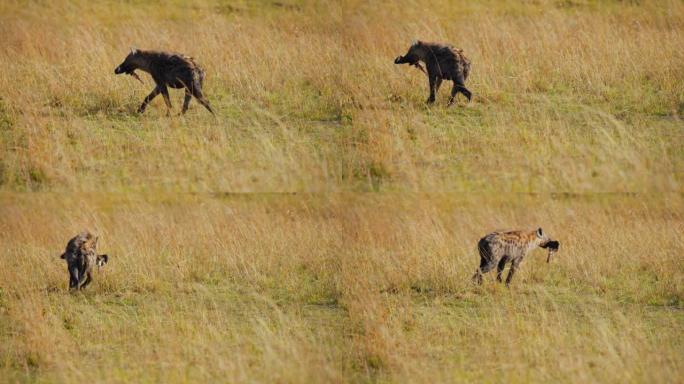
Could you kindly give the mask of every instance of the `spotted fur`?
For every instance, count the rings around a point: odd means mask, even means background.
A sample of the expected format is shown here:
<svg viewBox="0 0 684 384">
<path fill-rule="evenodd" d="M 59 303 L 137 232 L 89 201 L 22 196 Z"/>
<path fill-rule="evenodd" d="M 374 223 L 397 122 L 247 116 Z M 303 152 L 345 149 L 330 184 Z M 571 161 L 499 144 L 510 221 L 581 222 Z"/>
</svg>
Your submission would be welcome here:
<svg viewBox="0 0 684 384">
<path fill-rule="evenodd" d="M 69 275 L 69 286 L 70 290 L 77 290 L 85 288 L 92 280 L 92 275 L 93 267 L 97 266 L 98 268 L 104 266 L 108 261 L 108 255 L 98 255 L 96 250 L 98 238 L 88 231 L 84 231 L 68 241 L 65 251 L 60 257 L 66 261 Z"/>
<path fill-rule="evenodd" d="M 440 87 L 443 80 L 449 80 L 453 81 L 453 85 L 449 101 L 449 105 L 453 104 L 455 97 L 459 92 L 464 94 L 469 102 L 473 95 L 465 86 L 465 82 L 470 72 L 471 64 L 470 60 L 463 54 L 463 50 L 449 45 L 416 41 L 411 46 L 406 54 L 395 59 L 395 64 L 409 64 L 417 67 L 425 72 L 419 62 L 425 63 L 429 84 L 430 93 L 427 103 L 433 103 L 435 100 L 435 96 Z"/>
<path fill-rule="evenodd" d="M 129 74 L 139 79 L 135 73 L 137 69 L 147 72 L 151 75 L 156 85 L 152 92 L 146 97 L 137 112 L 143 113 L 149 102 L 161 93 L 169 110 L 173 109 L 168 92 L 168 87 L 179 89 L 185 88 L 185 96 L 182 113 L 187 111 L 192 96 L 210 112 L 214 113 L 202 92 L 203 83 L 205 75 L 204 71 L 193 58 L 182 54 L 157 51 L 148 51 L 133 49 L 121 64 L 115 68 L 115 74 Z"/>
<path fill-rule="evenodd" d="M 521 230 L 505 231 L 496 231 L 488 234 L 479 240 L 478 247 L 480 258 L 480 265 L 472 279 L 481 285 L 483 279 L 482 275 L 497 267 L 497 281 L 502 282 L 502 274 L 506 264 L 510 262 L 511 266 L 506 279 L 506 285 L 509 285 L 516 270 L 528 252 L 537 247 L 545 248 L 549 248 L 549 252 L 553 252 L 558 249 L 559 243 L 546 235 L 540 227 L 536 230 L 528 231 Z"/>
</svg>

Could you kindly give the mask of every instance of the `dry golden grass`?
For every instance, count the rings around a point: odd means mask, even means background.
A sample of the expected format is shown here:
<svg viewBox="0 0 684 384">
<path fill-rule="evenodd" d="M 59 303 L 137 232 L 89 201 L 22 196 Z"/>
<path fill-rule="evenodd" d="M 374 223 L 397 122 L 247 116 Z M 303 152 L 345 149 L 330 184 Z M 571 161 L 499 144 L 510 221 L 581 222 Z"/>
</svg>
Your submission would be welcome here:
<svg viewBox="0 0 684 384">
<path fill-rule="evenodd" d="M 105 191 L 175 190 L 205 192 L 315 191 L 374 189 L 544 192 L 553 191 L 681 191 L 684 150 L 681 116 L 684 111 L 684 5 L 678 1 L 643 4 L 542 1 L 519 5 L 491 2 L 475 5 L 465 2 L 436 2 L 427 10 L 422 2 L 408 1 L 393 5 L 348 1 L 331 4 L 311 2 L 279 7 L 270 2 L 167 4 L 94 3 L 85 1 L 47 4 L 3 2 L 0 8 L 2 113 L 0 180 L 4 189 Z M 144 86 L 128 76 L 115 76 L 112 69 L 122 61 L 131 46 L 181 51 L 195 56 L 207 69 L 206 93 L 219 113 L 216 120 L 195 104 L 187 118 L 166 118 L 162 100 L 155 100 L 149 113 L 136 117 L 134 110 L 153 86 L 148 75 Z M 477 94 L 472 104 L 445 109 L 448 87 L 442 90 L 436 106 L 426 109 L 427 83 L 420 71 L 391 63 L 416 38 L 450 42 L 464 49 L 474 64 L 468 86 Z M 177 113 L 183 96 L 172 94 Z"/>
<path fill-rule="evenodd" d="M 684 380 L 684 122 L 684 2 L 488 1 L 376 2 L 343 0 L 331 3 L 319 1 L 0 2 L 0 348 L 0 382 L 680 382 Z M 207 70 L 206 94 L 217 112 L 216 119 L 195 103 L 185 117 L 166 117 L 162 100 L 156 100 L 142 117 L 133 113 L 153 84 L 112 74 L 131 46 L 187 52 Z M 510 290 L 494 283 L 491 273 L 481 288 L 469 280 L 479 262 L 476 241 L 490 229 L 542 227 L 561 241 L 561 251 L 550 265 L 541 250 L 528 256 Z M 474 102 L 445 109 L 448 87 L 443 86 L 436 105 L 426 107 L 427 79 L 417 70 L 391 64 L 415 38 L 454 43 L 474 61 L 468 86 L 475 94 Z M 97 232 L 110 262 L 85 292 L 68 294 L 65 263 L 58 258 L 69 238 L 85 227 Z M 176 91 L 171 97 L 178 113 L 182 96 Z"/>
<path fill-rule="evenodd" d="M 0 216 L 6 218 L 0 228 L 0 247 L 3 251 L 0 305 L 0 376 L 12 380 L 117 382 L 121 381 L 338 382 L 370 381 L 647 382 L 675 382 L 682 378 L 684 266 L 683 258 L 684 200 L 678 195 L 645 200 L 641 197 L 577 198 L 541 196 L 516 199 L 393 194 L 255 197 L 89 195 L 73 196 L 34 194 L 29 196 L 3 195 Z M 530 254 L 509 290 L 495 283 L 491 273 L 481 288 L 469 283 L 479 261 L 475 244 L 485 228 L 539 223 L 563 242 L 560 254 L 548 265 L 543 250 Z M 68 295 L 64 262 L 57 257 L 69 236 L 86 226 L 101 235 L 100 250 L 110 255 L 110 261 L 86 292 Z"/>
</svg>

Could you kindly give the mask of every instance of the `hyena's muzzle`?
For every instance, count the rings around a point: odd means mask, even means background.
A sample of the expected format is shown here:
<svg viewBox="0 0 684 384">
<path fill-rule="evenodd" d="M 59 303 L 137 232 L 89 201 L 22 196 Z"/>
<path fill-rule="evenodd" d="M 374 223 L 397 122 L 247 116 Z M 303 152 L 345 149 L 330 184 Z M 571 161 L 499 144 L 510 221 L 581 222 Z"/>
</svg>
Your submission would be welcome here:
<svg viewBox="0 0 684 384">
<path fill-rule="evenodd" d="M 135 78 L 142 83 L 143 83 L 139 76 L 135 73 L 135 67 L 127 63 L 127 61 L 124 61 L 124 62 L 115 68 L 114 73 L 117 75 L 122 74 L 126 74 L 130 75 Z"/>
<path fill-rule="evenodd" d="M 132 73 L 134 69 L 130 68 L 129 68 L 124 64 L 126 63 L 122 63 L 122 64 L 116 67 L 114 71 L 115 74 L 124 74 L 124 73 L 128 74 Z"/>
<path fill-rule="evenodd" d="M 404 56 L 397 56 L 394 61 L 395 64 L 406 64 L 415 65 L 419 60 L 418 56 L 414 54 L 408 53 Z"/>
<path fill-rule="evenodd" d="M 410 66 L 414 66 L 419 69 L 423 72 L 427 74 L 427 73 L 424 68 L 423 68 L 419 62 L 419 58 L 414 54 L 408 53 L 407 55 L 403 56 L 397 56 L 394 61 L 395 64 L 409 64 Z"/>
</svg>

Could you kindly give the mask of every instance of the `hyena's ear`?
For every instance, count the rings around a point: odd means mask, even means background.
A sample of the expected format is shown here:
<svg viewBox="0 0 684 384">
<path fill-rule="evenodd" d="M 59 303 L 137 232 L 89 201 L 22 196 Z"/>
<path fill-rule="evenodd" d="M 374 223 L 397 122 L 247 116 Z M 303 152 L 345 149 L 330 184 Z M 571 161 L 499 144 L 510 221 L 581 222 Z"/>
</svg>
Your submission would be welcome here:
<svg viewBox="0 0 684 384">
<path fill-rule="evenodd" d="M 108 255 L 106 254 L 102 254 L 104 255 L 99 255 L 97 256 L 96 265 L 99 267 L 101 267 L 105 265 L 108 261 Z"/>
<path fill-rule="evenodd" d="M 138 49 L 132 46 L 130 48 L 130 54 L 134 54 L 137 53 Z"/>
<path fill-rule="evenodd" d="M 539 227 L 536 232 L 536 236 L 539 238 L 543 238 L 543 232 L 541 227 Z"/>
<path fill-rule="evenodd" d="M 411 44 L 411 46 L 417 46 L 420 42 L 419 40 L 415 39 L 414 39 Z"/>
</svg>

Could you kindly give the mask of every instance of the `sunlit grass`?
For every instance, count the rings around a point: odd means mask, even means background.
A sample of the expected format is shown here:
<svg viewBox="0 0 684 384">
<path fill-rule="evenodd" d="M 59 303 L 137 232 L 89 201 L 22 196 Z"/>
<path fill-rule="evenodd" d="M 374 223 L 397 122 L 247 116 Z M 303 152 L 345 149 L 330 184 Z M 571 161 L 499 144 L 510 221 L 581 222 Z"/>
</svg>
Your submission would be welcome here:
<svg viewBox="0 0 684 384">
<path fill-rule="evenodd" d="M 0 382 L 678 382 L 683 375 L 684 205 L 681 186 L 684 179 L 684 6 L 682 2 L 560 1 L 508 2 L 497 1 L 365 2 L 331 1 L 0 2 L 0 302 Z M 207 72 L 205 92 L 217 113 L 215 118 L 193 102 L 187 115 L 167 117 L 163 101 L 155 99 L 142 117 L 134 112 L 154 83 L 112 74 L 131 47 L 179 51 L 194 56 Z M 478 264 L 477 239 L 496 228 L 534 228 L 539 226 L 562 242 L 558 256 L 548 265 L 541 250 L 528 255 L 509 290 L 496 283 L 491 273 L 480 288 L 469 280 Z M 452 43 L 473 60 L 469 84 L 475 100 L 446 109 L 448 84 L 432 106 L 426 106 L 427 81 L 420 71 L 391 63 L 415 38 Z M 100 251 L 110 255 L 110 262 L 85 292 L 68 294 L 65 263 L 59 257 L 68 239 L 86 227 L 100 235 Z M 182 93 L 171 93 L 175 114 L 181 109 Z"/>
<path fill-rule="evenodd" d="M 4 190 L 233 191 L 429 190 L 550 192 L 631 191 L 680 191 L 684 164 L 681 116 L 684 104 L 682 36 L 684 8 L 680 2 L 637 5 L 547 2 L 523 5 L 446 2 L 427 8 L 421 3 L 408 1 L 400 5 L 341 3 L 225 3 L 203 2 L 168 5 L 75 2 L 66 6 L 4 3 L 1 15 L 5 42 L 0 49 L 2 100 L 2 151 L 0 183 Z M 216 119 L 194 105 L 187 116 L 167 118 L 161 99 L 142 117 L 133 112 L 154 84 L 146 75 L 144 86 L 131 78 L 112 74 L 131 47 L 177 50 L 194 56 L 207 69 L 206 92 L 219 113 Z M 475 93 L 475 102 L 446 109 L 447 90 L 442 90 L 436 106 L 426 107 L 427 81 L 420 71 L 392 64 L 393 57 L 404 53 L 413 38 L 448 42 L 463 48 L 474 64 L 468 85 Z M 172 96 L 177 113 L 183 97 L 177 91 Z"/>
<path fill-rule="evenodd" d="M 680 196 L 646 197 L 520 197 L 377 194 L 308 196 L 274 196 L 121 195 L 4 194 L 0 206 L 3 221 L 0 242 L 4 256 L 0 282 L 0 372 L 4 378 L 31 378 L 52 381 L 278 381 L 299 382 L 322 381 L 473 381 L 558 382 L 669 381 L 681 375 L 683 267 L 681 256 L 684 205 Z M 534 251 L 526 260 L 509 290 L 496 283 L 491 273 L 480 288 L 469 280 L 479 262 L 475 244 L 486 228 L 539 225 L 561 241 L 561 253 L 548 265 L 543 251 Z M 86 226 L 100 234 L 100 251 L 110 254 L 110 263 L 95 276 L 95 282 L 84 293 L 68 294 L 65 264 L 58 256 L 69 236 Z"/>
</svg>

